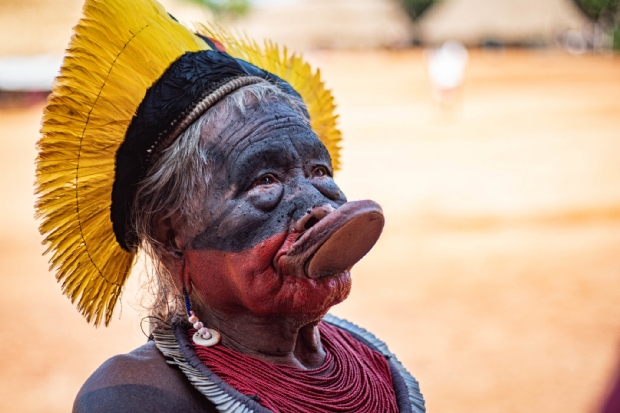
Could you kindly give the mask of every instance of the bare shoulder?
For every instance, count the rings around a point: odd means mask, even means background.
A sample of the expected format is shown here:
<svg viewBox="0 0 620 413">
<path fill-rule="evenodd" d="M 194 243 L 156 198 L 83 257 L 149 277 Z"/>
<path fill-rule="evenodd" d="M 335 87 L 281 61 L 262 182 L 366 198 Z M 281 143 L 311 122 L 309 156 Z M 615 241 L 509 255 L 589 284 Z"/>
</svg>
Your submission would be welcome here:
<svg viewBox="0 0 620 413">
<path fill-rule="evenodd" d="M 77 395 L 73 408 L 73 413 L 87 413 L 110 412 L 114 413 L 133 412 L 215 412 L 213 405 L 202 395 L 194 389 L 178 368 L 168 365 L 164 357 L 152 341 L 129 353 L 112 357 L 97 369 L 85 383 Z"/>
</svg>

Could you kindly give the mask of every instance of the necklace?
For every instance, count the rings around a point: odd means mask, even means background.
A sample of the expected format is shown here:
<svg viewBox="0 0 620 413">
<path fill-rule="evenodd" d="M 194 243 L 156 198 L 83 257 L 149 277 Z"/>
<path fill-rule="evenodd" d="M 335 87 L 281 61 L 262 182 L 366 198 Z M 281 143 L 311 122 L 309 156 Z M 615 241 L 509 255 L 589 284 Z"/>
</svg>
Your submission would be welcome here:
<svg viewBox="0 0 620 413">
<path fill-rule="evenodd" d="M 397 412 L 398 408 L 390 374 L 390 369 L 385 357 L 365 346 L 344 331 L 325 323 L 319 323 L 319 329 L 326 356 L 324 363 L 316 369 L 304 370 L 295 367 L 273 364 L 257 358 L 220 346 L 209 348 L 194 344 L 194 349 L 200 360 L 219 377 L 241 393 L 251 397 L 263 406 L 274 412 L 296 412 L 303 413 L 332 411 L 339 412 Z M 188 334 L 194 334 L 193 328 Z"/>
<path fill-rule="evenodd" d="M 223 381 L 215 374 L 198 358 L 188 337 L 187 327 L 180 325 L 164 325 L 153 331 L 153 338 L 158 348 L 167 359 L 169 364 L 178 367 L 192 385 L 214 404 L 219 412 L 228 413 L 270 413 L 270 410 L 257 403 L 254 399 L 241 393 Z M 405 413 L 425 413 L 425 404 L 417 380 L 412 376 L 389 350 L 385 344 L 368 331 L 352 323 L 328 314 L 322 320 L 347 332 L 356 339 L 368 347 L 381 353 L 389 362 L 391 372 L 400 412 Z"/>
</svg>

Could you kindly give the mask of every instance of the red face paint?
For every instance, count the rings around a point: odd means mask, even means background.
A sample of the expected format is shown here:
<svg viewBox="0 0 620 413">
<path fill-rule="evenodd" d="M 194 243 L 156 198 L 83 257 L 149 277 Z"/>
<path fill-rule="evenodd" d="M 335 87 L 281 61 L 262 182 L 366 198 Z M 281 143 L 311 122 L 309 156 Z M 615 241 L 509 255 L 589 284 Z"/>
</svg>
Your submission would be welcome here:
<svg viewBox="0 0 620 413">
<path fill-rule="evenodd" d="M 262 316 L 286 316 L 303 319 L 317 319 L 323 316 L 330 307 L 343 301 L 349 294 L 351 287 L 351 279 L 349 270 L 331 276 L 315 279 L 284 274 L 274 261 L 277 257 L 282 256 L 299 235 L 298 233 L 281 233 L 273 236 L 261 242 L 253 248 L 239 252 L 227 252 L 215 250 L 191 250 L 186 253 L 188 270 L 194 287 L 199 291 L 209 305 L 222 311 L 240 313 L 247 312 Z"/>
</svg>

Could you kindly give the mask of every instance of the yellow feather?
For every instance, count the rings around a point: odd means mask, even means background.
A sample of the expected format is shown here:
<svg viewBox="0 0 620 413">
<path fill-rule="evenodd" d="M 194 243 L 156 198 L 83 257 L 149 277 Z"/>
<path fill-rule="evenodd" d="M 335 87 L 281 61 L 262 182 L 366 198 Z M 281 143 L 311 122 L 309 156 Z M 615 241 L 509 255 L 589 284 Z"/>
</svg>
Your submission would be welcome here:
<svg viewBox="0 0 620 413">
<path fill-rule="evenodd" d="M 337 126 L 337 120 L 338 116 L 335 112 L 334 98 L 330 91 L 326 89 L 319 70 L 314 72 L 308 63 L 298 54 L 289 55 L 286 47 L 279 48 L 277 44 L 266 40 L 263 47 L 246 37 L 236 36 L 219 27 L 202 25 L 197 25 L 198 32 L 222 43 L 228 53 L 234 57 L 245 60 L 260 68 L 276 75 L 286 81 L 300 94 L 308 109 L 313 130 L 329 151 L 333 166 L 336 171 L 340 168 L 340 145 L 342 138 L 341 133 Z"/>
<path fill-rule="evenodd" d="M 42 222 L 40 227 L 51 255 L 50 263 L 63 290 L 89 322 L 109 324 L 116 303 L 134 262 L 134 255 L 121 249 L 115 240 L 109 211 L 114 173 L 115 153 L 123 139 L 133 116 L 148 89 L 178 57 L 187 52 L 209 49 L 206 43 L 183 26 L 171 19 L 161 5 L 151 0 L 87 0 L 83 9 L 83 16 L 76 27 L 60 72 L 44 112 L 37 164 L 36 191 L 39 197 L 36 207 Z"/>
</svg>

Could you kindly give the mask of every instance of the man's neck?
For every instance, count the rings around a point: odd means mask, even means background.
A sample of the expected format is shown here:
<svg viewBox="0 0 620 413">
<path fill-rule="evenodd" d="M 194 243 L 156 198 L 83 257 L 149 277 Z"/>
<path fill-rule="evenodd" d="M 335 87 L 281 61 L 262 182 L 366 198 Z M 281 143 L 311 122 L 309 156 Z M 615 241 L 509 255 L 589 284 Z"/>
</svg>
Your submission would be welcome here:
<svg viewBox="0 0 620 413">
<path fill-rule="evenodd" d="M 325 359 L 325 353 L 320 338 L 318 327 L 318 320 L 306 323 L 299 322 L 285 317 L 259 317 L 253 314 L 226 314 L 216 313 L 212 309 L 207 311 L 199 311 L 198 315 L 207 327 L 217 330 L 221 335 L 221 345 L 244 354 L 258 358 L 273 364 L 281 364 L 304 369 L 313 369 L 321 366 Z"/>
</svg>

